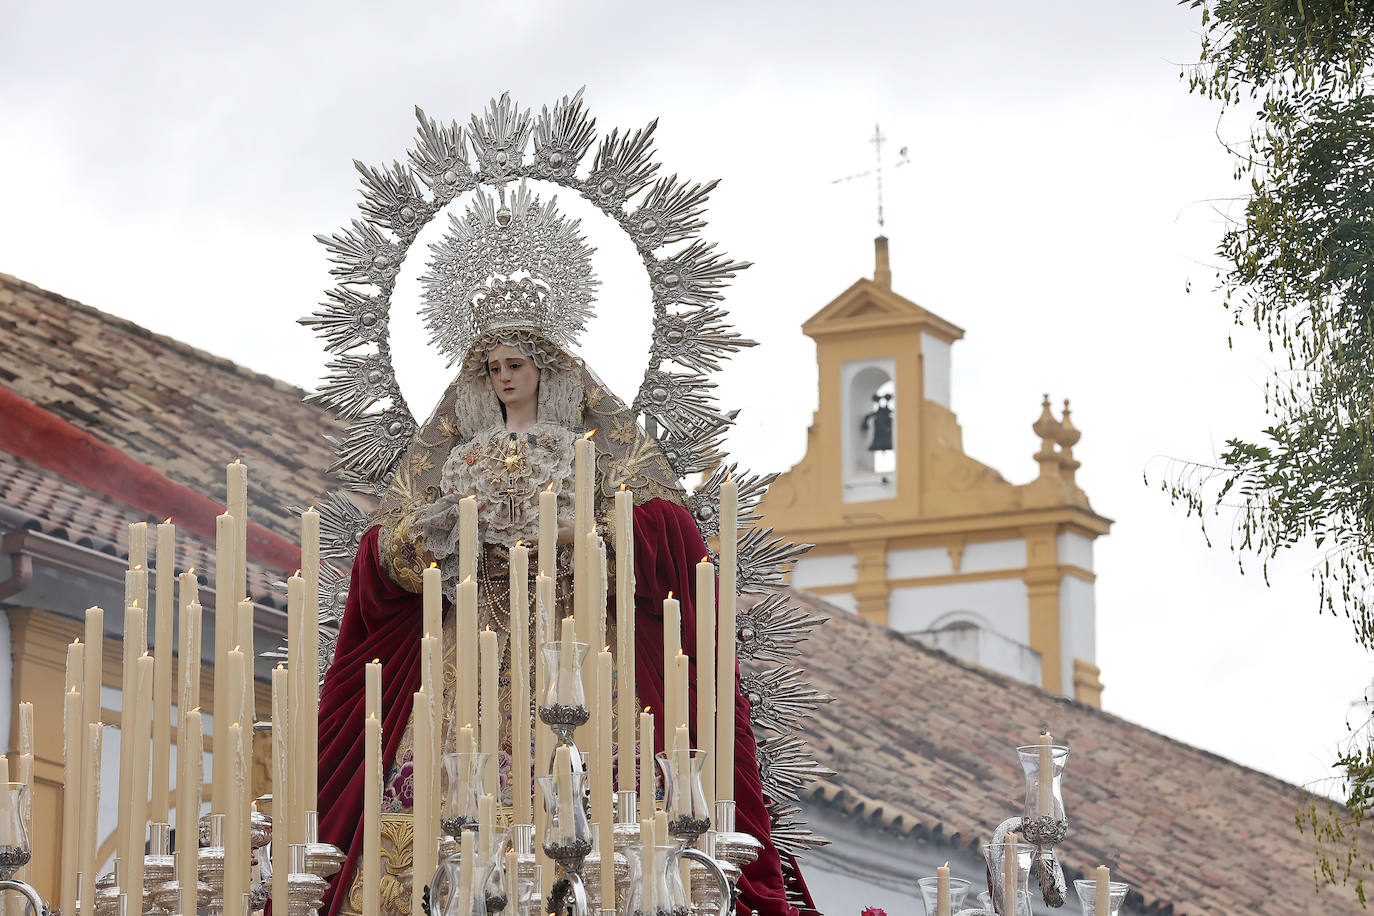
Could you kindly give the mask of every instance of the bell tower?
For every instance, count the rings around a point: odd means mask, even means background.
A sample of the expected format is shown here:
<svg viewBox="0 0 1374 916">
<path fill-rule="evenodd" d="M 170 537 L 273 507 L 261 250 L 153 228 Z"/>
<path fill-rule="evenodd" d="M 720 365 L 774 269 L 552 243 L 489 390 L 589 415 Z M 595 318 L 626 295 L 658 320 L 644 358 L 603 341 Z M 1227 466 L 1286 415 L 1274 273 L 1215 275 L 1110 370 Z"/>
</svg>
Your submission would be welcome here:
<svg viewBox="0 0 1374 916">
<path fill-rule="evenodd" d="M 1109 530 L 1111 521 L 1095 513 L 1076 482 L 1073 449 L 1081 436 L 1065 404 L 1062 418 L 1054 417 L 1047 395 L 1032 429 L 1040 441 L 1038 478 L 1019 486 L 963 452 L 961 428 L 952 409 L 951 355 L 964 330 L 893 291 L 887 238 L 876 238 L 874 277 L 859 279 L 801 326 L 817 349 L 819 396 L 803 459 L 774 482 L 760 508 L 765 522 L 790 540 L 816 545 L 790 573 L 793 586 L 977 663 L 1096 705 L 1102 688 L 1095 659 L 1095 609 L 1092 543 Z"/>
</svg>

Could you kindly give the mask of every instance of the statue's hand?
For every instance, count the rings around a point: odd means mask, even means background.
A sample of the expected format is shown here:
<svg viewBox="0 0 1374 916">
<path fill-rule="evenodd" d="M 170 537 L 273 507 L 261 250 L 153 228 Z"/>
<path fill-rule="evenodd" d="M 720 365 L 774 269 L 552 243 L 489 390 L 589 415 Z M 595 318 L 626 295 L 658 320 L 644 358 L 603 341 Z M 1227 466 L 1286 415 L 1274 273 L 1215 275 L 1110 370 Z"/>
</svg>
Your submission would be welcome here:
<svg viewBox="0 0 1374 916">
<path fill-rule="evenodd" d="M 574 525 L 570 522 L 559 518 L 557 529 L 557 542 L 559 545 L 572 543 L 574 539 Z"/>
</svg>

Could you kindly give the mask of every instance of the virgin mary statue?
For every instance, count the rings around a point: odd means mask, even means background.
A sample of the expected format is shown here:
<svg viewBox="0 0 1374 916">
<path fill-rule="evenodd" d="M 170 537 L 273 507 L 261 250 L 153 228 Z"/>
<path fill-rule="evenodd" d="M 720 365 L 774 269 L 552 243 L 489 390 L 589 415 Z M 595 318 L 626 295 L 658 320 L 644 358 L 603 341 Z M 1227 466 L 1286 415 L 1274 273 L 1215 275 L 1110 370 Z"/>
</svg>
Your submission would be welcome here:
<svg viewBox="0 0 1374 916">
<path fill-rule="evenodd" d="M 378 658 L 384 663 L 384 812 L 411 811 L 412 696 L 419 685 L 422 570 L 437 563 L 450 596 L 458 579 L 458 500 L 471 494 L 477 497 L 481 548 L 477 564 L 480 625 L 501 635 L 503 712 L 509 718 L 510 632 L 533 625 L 523 609 L 513 620 L 507 596 L 509 550 L 519 541 L 557 552 L 559 617 L 569 612 L 574 441 L 589 432 L 597 446 L 596 480 L 598 521 L 622 484 L 634 492 L 636 709 L 663 707 L 663 601 L 670 591 L 681 599 L 683 651 L 695 659 L 694 566 L 708 552 L 676 475 L 656 442 L 572 349 L 592 302 L 591 252 L 572 223 L 519 187 L 506 203 L 479 192 L 463 217 L 453 217 L 447 236 L 433 246 L 426 286 L 426 319 L 436 340 L 455 354 L 458 372 L 405 454 L 356 555 L 333 663 L 324 680 L 320 703 L 319 803 L 321 838 L 348 853 L 325 898 L 328 916 L 358 911 L 355 872 L 362 844 L 364 664 Z M 735 767 L 738 827 L 764 843 L 762 855 L 743 871 L 739 912 L 791 916 L 799 911 L 788 900 L 778 851 L 772 845 L 747 701 L 736 678 Z M 444 601 L 445 711 L 452 711 L 457 672 L 455 615 Z M 550 488 L 558 495 L 558 545 L 538 543 L 537 495 Z M 529 774 L 511 774 L 508 738 L 500 760 L 502 786 Z M 386 902 L 392 912 L 409 911 L 409 894 L 397 892 Z M 664 749 L 663 718 L 655 717 L 655 751 Z M 445 741 L 461 724 L 444 722 Z M 615 605 L 607 605 L 608 628 L 614 625 Z"/>
</svg>

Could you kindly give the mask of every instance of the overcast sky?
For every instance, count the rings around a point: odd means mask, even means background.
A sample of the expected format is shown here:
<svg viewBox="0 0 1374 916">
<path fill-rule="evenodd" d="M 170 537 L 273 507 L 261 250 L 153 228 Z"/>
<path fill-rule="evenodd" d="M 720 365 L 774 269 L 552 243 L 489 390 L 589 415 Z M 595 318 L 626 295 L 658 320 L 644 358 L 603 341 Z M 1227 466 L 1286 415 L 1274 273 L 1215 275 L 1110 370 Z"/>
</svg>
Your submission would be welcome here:
<svg viewBox="0 0 1374 916">
<path fill-rule="evenodd" d="M 1168 3 L 978 3 L 584 5 L 579 3 L 10 4 L 0 34 L 0 270 L 308 388 L 325 362 L 316 340 L 293 320 L 313 310 L 329 280 L 324 252 L 311 238 L 356 216 L 355 158 L 376 165 L 403 157 L 414 136 L 413 106 L 461 123 L 504 89 L 535 110 L 582 86 L 602 131 L 661 119 L 657 147 L 666 172 L 724 180 L 712 201 L 709 237 L 756 266 L 741 276 L 727 300 L 742 331 L 764 344 L 735 361 L 720 385 L 725 404 L 744 408 L 730 447 L 754 470 L 784 470 L 800 459 L 815 399 L 814 350 L 799 324 L 873 266 L 874 186 L 830 181 L 870 167 L 874 122 L 911 163 L 888 174 L 886 204 L 895 289 L 967 330 L 954 352 L 953 398 L 968 452 L 1019 484 L 1033 478 L 1040 393 L 1073 398 L 1082 483 L 1096 510 L 1117 522 L 1097 548 L 1098 653 L 1107 711 L 1297 783 L 1322 778 L 1372 670 L 1344 620 L 1317 616 L 1308 552 L 1283 559 L 1269 575 L 1240 574 L 1220 518 L 1216 550 L 1142 477 L 1166 474 L 1169 457 L 1209 460 L 1231 435 L 1251 435 L 1264 424 L 1260 393 L 1271 359 L 1259 339 L 1233 329 L 1214 292 L 1213 252 L 1232 185 L 1211 105 L 1187 94 L 1178 69 L 1196 56 L 1196 14 Z M 584 217 L 604 286 L 588 358 L 623 393 L 637 382 L 649 330 L 649 295 L 631 247 L 607 219 L 561 196 L 567 210 Z M 427 411 L 444 373 L 436 357 L 403 360 L 406 396 Z M 420 327 L 401 307 L 414 292 L 414 264 L 397 297 L 394 334 Z"/>
</svg>

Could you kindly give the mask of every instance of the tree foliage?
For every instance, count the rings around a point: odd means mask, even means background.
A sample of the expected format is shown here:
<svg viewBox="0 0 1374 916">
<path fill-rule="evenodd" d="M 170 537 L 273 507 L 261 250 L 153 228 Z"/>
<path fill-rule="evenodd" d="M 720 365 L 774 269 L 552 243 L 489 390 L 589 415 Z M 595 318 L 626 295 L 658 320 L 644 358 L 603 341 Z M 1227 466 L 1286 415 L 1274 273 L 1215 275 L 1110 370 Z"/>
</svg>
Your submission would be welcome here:
<svg viewBox="0 0 1374 916">
<path fill-rule="evenodd" d="M 1266 335 L 1277 367 L 1263 391 L 1269 424 L 1254 440 L 1231 439 L 1214 464 L 1193 464 L 1163 484 L 1170 497 L 1204 522 L 1223 513 L 1234 520 L 1231 547 L 1266 564 L 1283 549 L 1302 543 L 1316 543 L 1323 557 L 1313 571 L 1322 611 L 1348 615 L 1359 643 L 1374 649 L 1374 296 L 1374 98 L 1370 94 L 1374 3 L 1315 0 L 1183 0 L 1202 15 L 1200 62 L 1183 72 L 1190 90 L 1218 104 L 1225 124 L 1244 116 L 1250 128 L 1244 141 L 1231 146 L 1238 179 L 1248 179 L 1248 195 L 1219 246 L 1221 292 L 1234 320 Z M 1315 837 L 1317 883 L 1352 883 L 1362 902 L 1374 862 L 1359 843 L 1363 818 L 1374 811 L 1374 743 L 1363 728 L 1353 734 L 1341 757 L 1343 806 L 1313 795 L 1297 815 L 1298 827 Z"/>
<path fill-rule="evenodd" d="M 1265 386 L 1264 399 L 1270 423 L 1255 440 L 1232 438 L 1214 464 L 1193 464 L 1163 484 L 1170 497 L 1204 522 L 1224 511 L 1235 521 L 1230 547 L 1265 564 L 1282 550 L 1305 541 L 1318 545 L 1323 558 L 1314 570 L 1321 610 L 1348 615 L 1360 643 L 1374 649 L 1374 287 L 1374 100 L 1370 94 L 1374 38 L 1374 1 L 1272 0 L 1183 0 L 1202 15 L 1202 46 L 1197 65 L 1183 71 L 1190 90 L 1218 104 L 1222 114 L 1249 118 L 1248 137 L 1232 148 L 1236 178 L 1250 181 L 1243 209 L 1220 240 L 1220 288 L 1234 320 L 1266 335 L 1278 367 Z M 1361 902 L 1374 862 L 1359 843 L 1366 814 L 1374 813 L 1374 743 L 1364 725 L 1351 736 L 1339 759 L 1342 805 L 1311 794 L 1296 821 L 1316 842 L 1316 881 L 1353 884 Z"/>
</svg>

